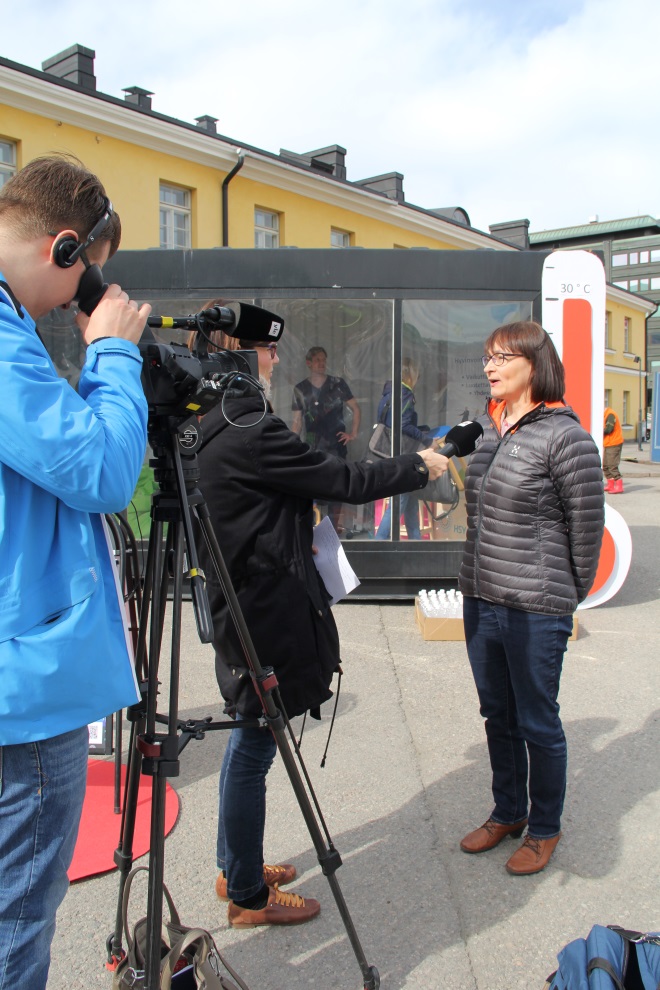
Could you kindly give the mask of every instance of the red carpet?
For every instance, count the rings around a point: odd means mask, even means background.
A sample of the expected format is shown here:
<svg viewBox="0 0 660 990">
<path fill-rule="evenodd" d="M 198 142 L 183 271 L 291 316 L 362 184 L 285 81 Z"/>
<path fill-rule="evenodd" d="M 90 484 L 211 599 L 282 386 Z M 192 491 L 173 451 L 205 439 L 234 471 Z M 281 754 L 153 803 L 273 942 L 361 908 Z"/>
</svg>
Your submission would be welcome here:
<svg viewBox="0 0 660 990">
<path fill-rule="evenodd" d="M 114 813 L 114 761 L 89 759 L 87 787 L 78 837 L 73 859 L 68 875 L 71 882 L 110 871 L 116 868 L 113 856 L 118 845 L 122 815 Z M 132 855 L 134 860 L 149 851 L 152 777 L 141 775 L 139 787 Z M 165 834 L 169 833 L 177 821 L 180 805 L 178 796 L 170 785 L 166 783 Z M 122 766 L 122 778 L 121 801 L 123 801 L 123 788 L 127 767 Z"/>
</svg>

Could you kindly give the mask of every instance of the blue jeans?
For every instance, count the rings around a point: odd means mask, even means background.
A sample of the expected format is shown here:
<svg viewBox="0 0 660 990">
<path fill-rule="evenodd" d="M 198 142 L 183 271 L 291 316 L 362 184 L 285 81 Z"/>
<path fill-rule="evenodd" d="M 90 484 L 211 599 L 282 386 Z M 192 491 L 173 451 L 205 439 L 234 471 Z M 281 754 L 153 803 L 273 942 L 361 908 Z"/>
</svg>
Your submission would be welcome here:
<svg viewBox="0 0 660 990">
<path fill-rule="evenodd" d="M 46 985 L 56 912 L 68 889 L 67 871 L 72 860 L 86 787 L 88 747 L 88 729 L 83 727 L 40 742 L 0 747 L 0 989 L 11 990 L 21 987 L 42 990 Z"/>
<path fill-rule="evenodd" d="M 566 786 L 567 749 L 557 701 L 563 658 L 572 626 L 572 616 L 535 613 L 493 604 L 480 599 L 465 597 L 464 602 L 464 620 L 467 650 L 479 698 L 481 715 L 485 718 L 485 728 L 492 771 L 492 787 L 495 804 L 491 817 L 501 824 L 513 824 L 529 816 L 528 831 L 532 837 L 548 838 L 559 834 Z"/>
<path fill-rule="evenodd" d="M 263 844 L 266 809 L 266 776 L 276 754 L 276 742 L 270 730 L 258 728 L 241 729 L 234 728 L 229 730 L 229 737 L 220 774 L 217 849 L 217 866 L 226 872 L 228 897 L 233 900 L 244 900 L 259 892 L 263 884 Z"/>
<path fill-rule="evenodd" d="M 419 505 L 416 495 L 409 493 L 405 493 L 400 496 L 400 513 L 404 519 L 408 540 L 420 540 L 421 536 L 419 520 Z M 390 499 L 375 535 L 375 539 L 384 540 L 390 539 L 391 527 L 391 509 L 392 503 Z"/>
</svg>

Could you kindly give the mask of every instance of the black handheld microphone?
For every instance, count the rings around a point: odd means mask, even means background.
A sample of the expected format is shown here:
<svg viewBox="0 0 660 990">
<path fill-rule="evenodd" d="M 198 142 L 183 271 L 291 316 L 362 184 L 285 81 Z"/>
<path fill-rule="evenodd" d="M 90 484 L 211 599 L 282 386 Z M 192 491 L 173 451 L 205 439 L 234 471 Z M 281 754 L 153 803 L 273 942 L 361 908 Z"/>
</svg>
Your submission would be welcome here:
<svg viewBox="0 0 660 990">
<path fill-rule="evenodd" d="M 465 421 L 451 428 L 443 439 L 445 444 L 436 452 L 448 458 L 458 455 L 464 457 L 473 453 L 483 434 L 483 428 L 479 423 L 472 421 Z"/>
</svg>

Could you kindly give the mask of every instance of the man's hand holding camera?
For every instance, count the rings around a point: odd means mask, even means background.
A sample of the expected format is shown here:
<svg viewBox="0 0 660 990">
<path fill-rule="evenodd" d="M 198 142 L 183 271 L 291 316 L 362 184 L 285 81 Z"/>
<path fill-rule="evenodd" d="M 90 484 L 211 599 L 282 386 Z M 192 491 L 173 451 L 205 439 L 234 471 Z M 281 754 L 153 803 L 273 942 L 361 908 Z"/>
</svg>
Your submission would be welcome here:
<svg viewBox="0 0 660 990">
<path fill-rule="evenodd" d="M 129 340 L 137 344 L 142 334 L 147 318 L 151 312 L 152 306 L 146 302 L 138 308 L 138 303 L 130 299 L 118 284 L 111 284 L 90 317 L 81 312 L 76 315 L 76 322 L 87 345 L 102 337 L 115 337 Z"/>
</svg>

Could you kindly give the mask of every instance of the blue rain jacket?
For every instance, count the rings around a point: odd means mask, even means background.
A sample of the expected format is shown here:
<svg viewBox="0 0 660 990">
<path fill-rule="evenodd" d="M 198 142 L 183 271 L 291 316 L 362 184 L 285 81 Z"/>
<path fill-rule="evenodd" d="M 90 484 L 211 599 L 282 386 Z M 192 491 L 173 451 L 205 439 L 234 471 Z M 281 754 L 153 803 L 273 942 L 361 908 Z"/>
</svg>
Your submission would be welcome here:
<svg viewBox="0 0 660 990">
<path fill-rule="evenodd" d="M 145 455 L 147 407 L 140 381 L 141 356 L 135 343 L 110 337 L 89 345 L 77 392 L 58 375 L 29 315 L 14 300 L 0 272 L 0 745 L 23 743 L 60 735 L 134 703 L 138 697 L 124 608 L 101 514 L 122 511 L 131 499 Z"/>
</svg>

